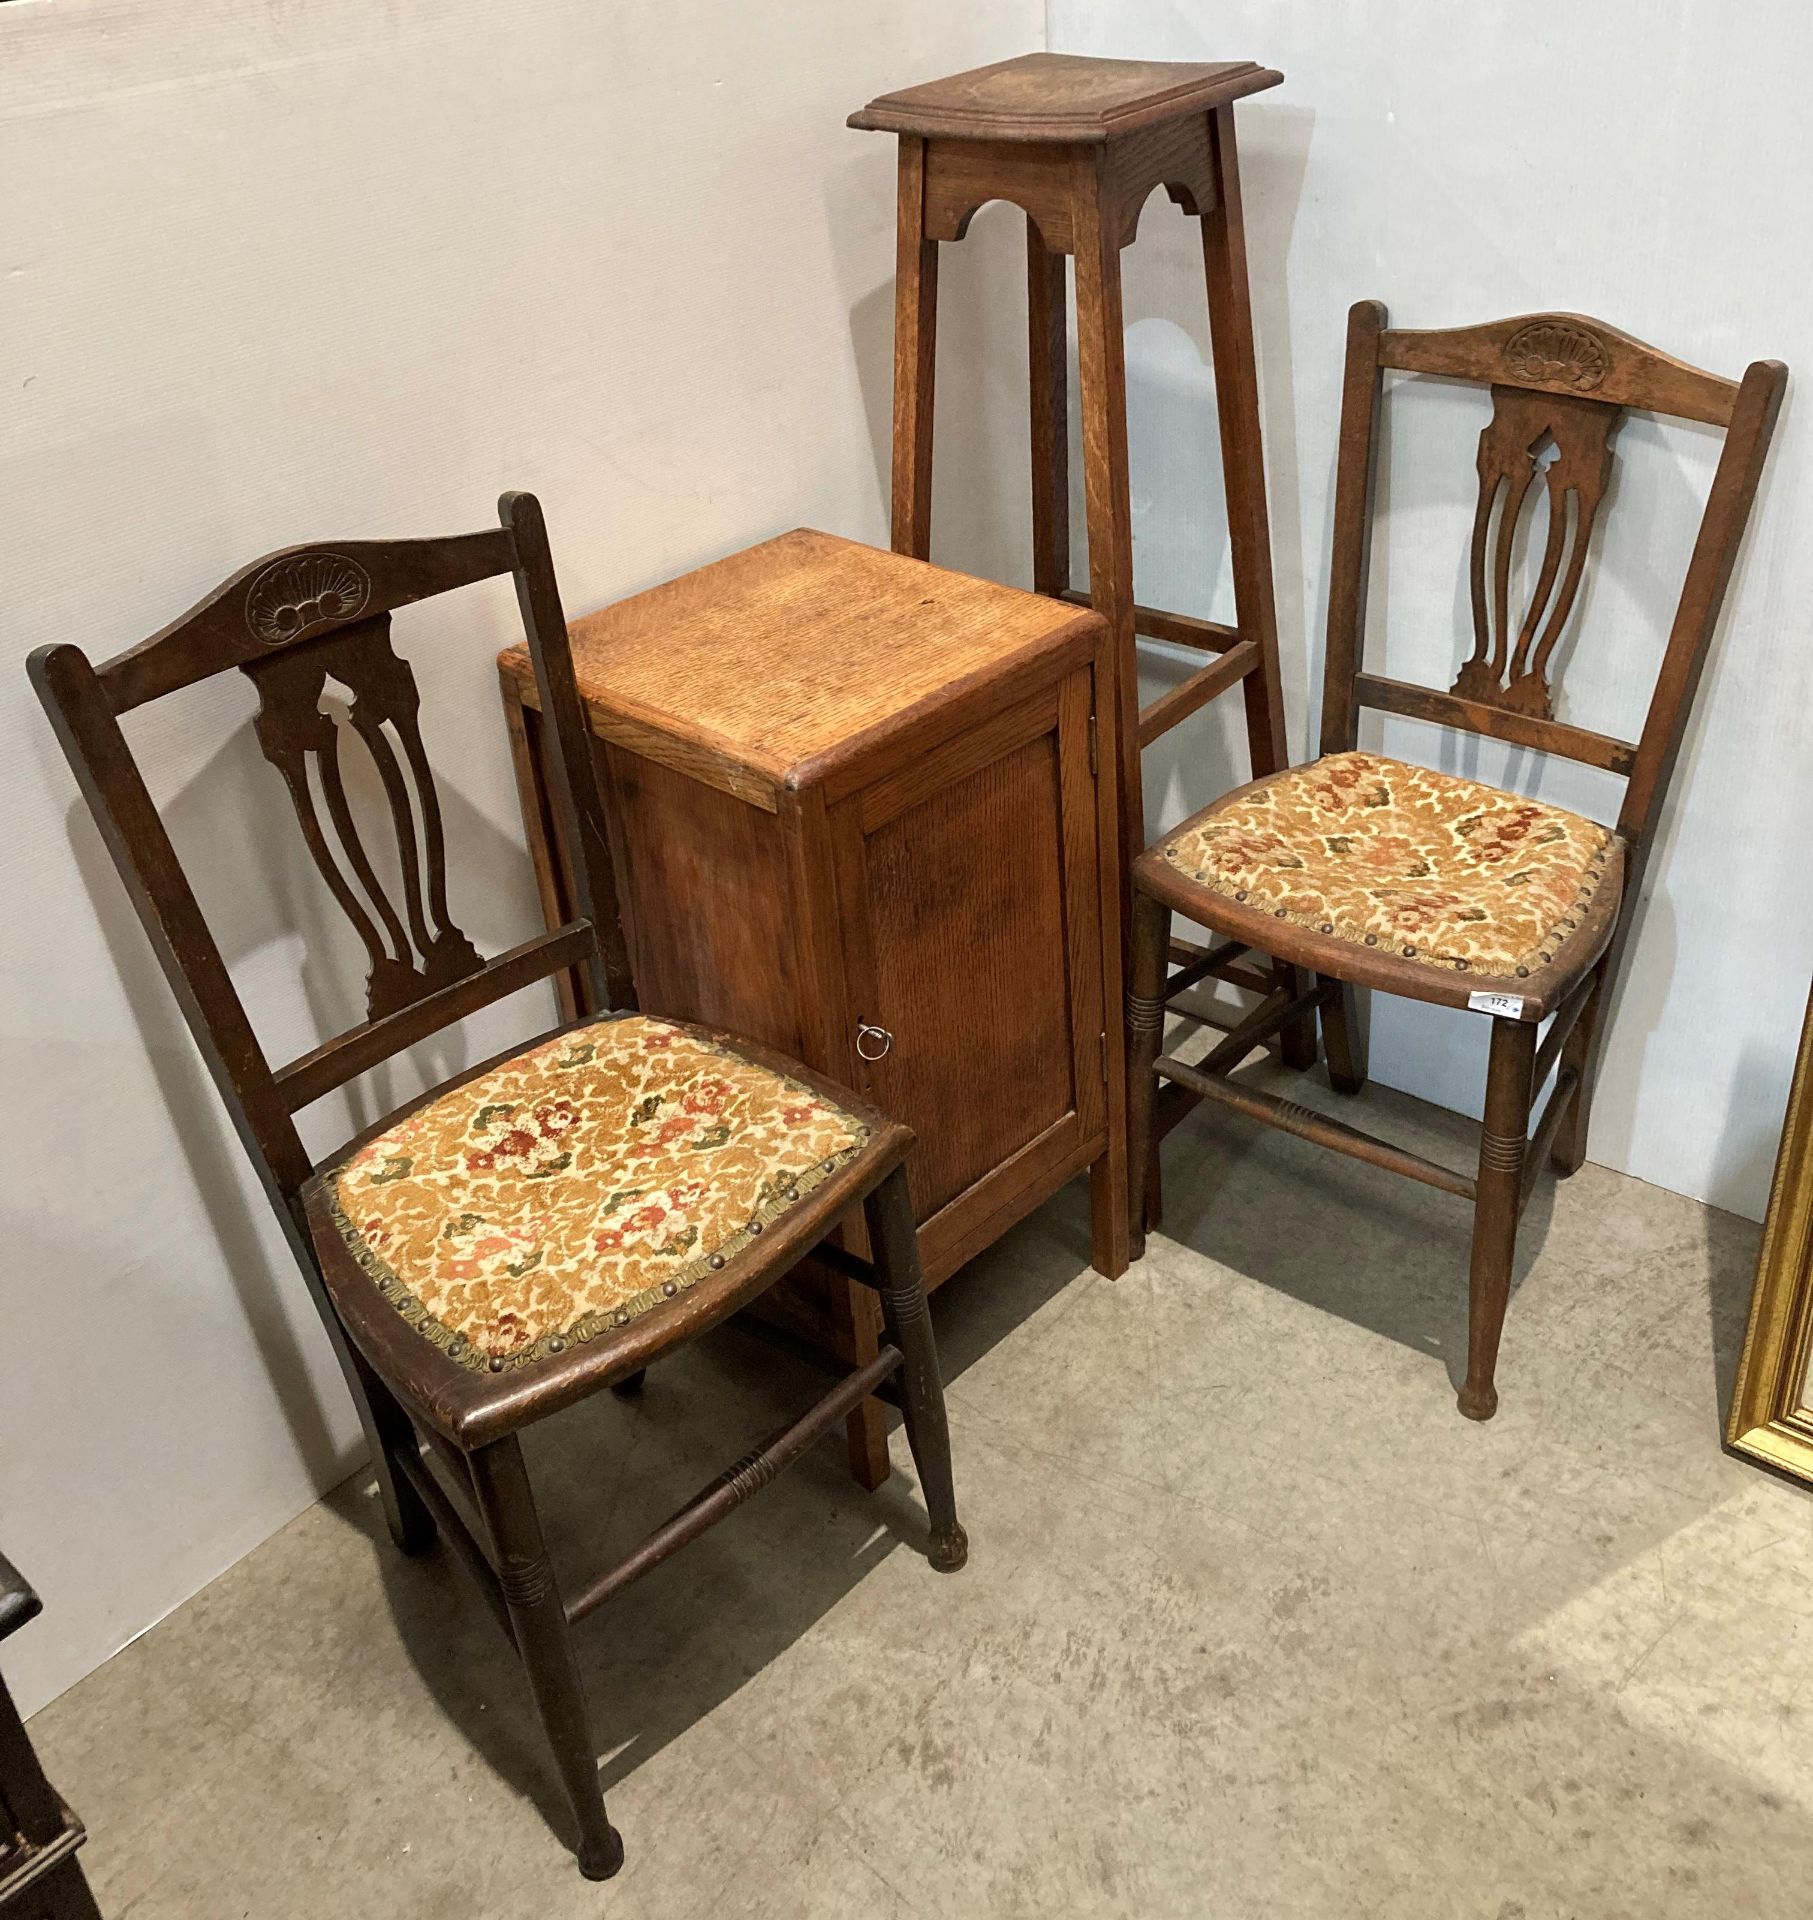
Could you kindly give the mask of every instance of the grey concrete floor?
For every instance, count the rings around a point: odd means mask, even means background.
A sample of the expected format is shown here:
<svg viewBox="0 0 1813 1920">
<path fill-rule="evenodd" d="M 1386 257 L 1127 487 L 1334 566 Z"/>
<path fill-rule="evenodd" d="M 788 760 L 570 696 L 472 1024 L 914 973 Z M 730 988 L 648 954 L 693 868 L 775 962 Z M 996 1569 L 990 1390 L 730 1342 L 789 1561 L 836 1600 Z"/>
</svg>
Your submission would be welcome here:
<svg viewBox="0 0 1813 1920">
<path fill-rule="evenodd" d="M 918 1556 L 924 1523 L 899 1434 L 890 1486 L 861 1496 L 829 1440 L 771 1491 L 585 1625 L 580 1644 L 611 1812 L 629 1852 L 618 1880 L 588 1885 L 545 1823 L 555 1794 L 510 1655 L 445 1551 L 399 1560 L 356 1482 L 308 1513 L 33 1721 L 49 1771 L 92 1827 L 86 1858 L 105 1912 L 121 1916 L 713 1916 L 1392 1916 L 1392 1920 L 1802 1915 L 1813 1887 L 1813 1500 L 1719 1452 L 1719 1417 L 1743 1324 L 1758 1236 L 1752 1225 L 1594 1167 L 1539 1190 L 1527 1219 L 1492 1425 L 1463 1422 L 1452 1399 L 1464 1339 L 1465 1207 L 1239 1120 L 1200 1114 L 1170 1142 L 1167 1232 L 1118 1284 L 1091 1275 L 1081 1194 L 1066 1193 L 937 1297 L 970 1568 L 940 1578 Z M 604 1399 L 552 1422 L 535 1448 L 574 1568 L 599 1564 L 809 1395 L 813 1376 L 732 1328 L 654 1372 L 640 1406 Z M 1371 1121 L 1464 1165 L 1459 1123 L 1375 1087 L 1361 1097 Z"/>
</svg>

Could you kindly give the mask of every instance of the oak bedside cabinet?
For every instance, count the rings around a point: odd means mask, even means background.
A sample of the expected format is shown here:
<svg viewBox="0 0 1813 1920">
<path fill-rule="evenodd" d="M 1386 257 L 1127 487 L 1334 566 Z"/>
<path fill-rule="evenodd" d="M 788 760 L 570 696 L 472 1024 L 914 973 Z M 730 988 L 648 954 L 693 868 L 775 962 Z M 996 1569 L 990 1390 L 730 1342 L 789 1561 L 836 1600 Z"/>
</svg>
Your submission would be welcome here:
<svg viewBox="0 0 1813 1920">
<path fill-rule="evenodd" d="M 1113 781 L 1098 776 L 1097 708 L 1110 684 L 1105 623 L 1092 612 L 810 530 L 797 530 L 575 621 L 572 652 L 604 789 L 631 966 L 644 1010 L 726 1028 L 781 1049 L 856 1089 L 917 1133 L 909 1171 L 927 1286 L 935 1286 L 1085 1167 L 1092 1171 L 1093 1264 L 1113 1276 L 1127 1265 L 1117 858 Z M 852 1364 L 876 1351 L 874 1296 L 824 1265 L 809 1264 L 763 1303 L 794 1334 Z M 569 918 L 561 855 L 541 774 L 535 687 L 525 652 L 499 657 L 529 836 L 551 925 Z M 881 1410 L 870 1402 L 851 1417 L 852 1471 L 871 1486 L 888 1472 Z M 577 980 L 565 981 L 569 1013 L 587 1011 Z"/>
</svg>

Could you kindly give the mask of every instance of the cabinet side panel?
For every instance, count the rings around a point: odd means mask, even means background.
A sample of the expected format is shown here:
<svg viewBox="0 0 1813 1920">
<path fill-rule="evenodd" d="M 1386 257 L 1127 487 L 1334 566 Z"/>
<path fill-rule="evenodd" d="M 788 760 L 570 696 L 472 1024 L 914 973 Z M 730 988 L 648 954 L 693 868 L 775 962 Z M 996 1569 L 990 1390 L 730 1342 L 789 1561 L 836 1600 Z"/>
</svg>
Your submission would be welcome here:
<svg viewBox="0 0 1813 1920">
<path fill-rule="evenodd" d="M 642 1007 L 649 1012 L 716 1025 L 794 1055 L 802 1054 L 789 908 L 789 877 L 778 817 L 613 744 L 602 752 L 621 892 Z"/>
<path fill-rule="evenodd" d="M 864 838 L 861 867 L 875 1005 L 854 1009 L 893 1033 L 889 1054 L 870 1068 L 871 1089 L 879 1104 L 915 1128 L 919 1142 L 909 1164 L 916 1211 L 922 1221 L 1075 1111 L 1064 914 L 1059 766 L 1056 731 L 1042 733 L 926 796 L 872 829 Z"/>
</svg>

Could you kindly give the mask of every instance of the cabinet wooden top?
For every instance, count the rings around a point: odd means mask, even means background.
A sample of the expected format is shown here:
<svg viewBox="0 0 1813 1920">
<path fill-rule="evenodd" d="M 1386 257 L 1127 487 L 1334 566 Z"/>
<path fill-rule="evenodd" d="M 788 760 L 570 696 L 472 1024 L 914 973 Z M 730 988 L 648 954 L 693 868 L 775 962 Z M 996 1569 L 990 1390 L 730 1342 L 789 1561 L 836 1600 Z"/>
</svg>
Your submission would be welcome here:
<svg viewBox="0 0 1813 1920">
<path fill-rule="evenodd" d="M 997 688 L 1005 696 L 1094 657 L 1104 624 L 1090 611 L 812 530 L 798 529 L 581 618 L 570 625 L 575 675 L 595 733 L 771 809 L 780 791 L 825 781 L 854 761 L 905 752 L 940 732 L 940 718 Z M 536 697 L 527 654 L 519 647 L 500 657 L 525 699 Z"/>
<path fill-rule="evenodd" d="M 1280 83 L 1283 75 L 1249 61 L 1207 64 L 1108 59 L 1036 52 L 878 97 L 849 118 L 848 126 L 907 134 L 992 141 L 1100 143 L 1163 120 L 1204 112 Z"/>
</svg>

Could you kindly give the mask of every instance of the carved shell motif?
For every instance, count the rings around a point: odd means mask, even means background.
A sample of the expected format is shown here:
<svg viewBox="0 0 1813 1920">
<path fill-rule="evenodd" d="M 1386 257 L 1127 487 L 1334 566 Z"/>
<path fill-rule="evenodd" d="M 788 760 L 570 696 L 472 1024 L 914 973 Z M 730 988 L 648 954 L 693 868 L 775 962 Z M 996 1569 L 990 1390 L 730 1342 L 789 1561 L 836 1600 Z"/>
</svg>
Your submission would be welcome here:
<svg viewBox="0 0 1813 1920">
<path fill-rule="evenodd" d="M 1604 343 L 1586 327 L 1558 321 L 1541 320 L 1524 327 L 1505 344 L 1505 359 L 1508 369 L 1520 379 L 1587 392 L 1597 387 L 1606 375 L 1608 360 Z"/>
<path fill-rule="evenodd" d="M 246 627 L 253 637 L 272 646 L 294 642 L 316 629 L 356 618 L 368 600 L 371 582 L 364 569 L 350 559 L 327 552 L 313 552 L 275 561 L 255 576 L 247 591 L 245 610 Z"/>
</svg>

